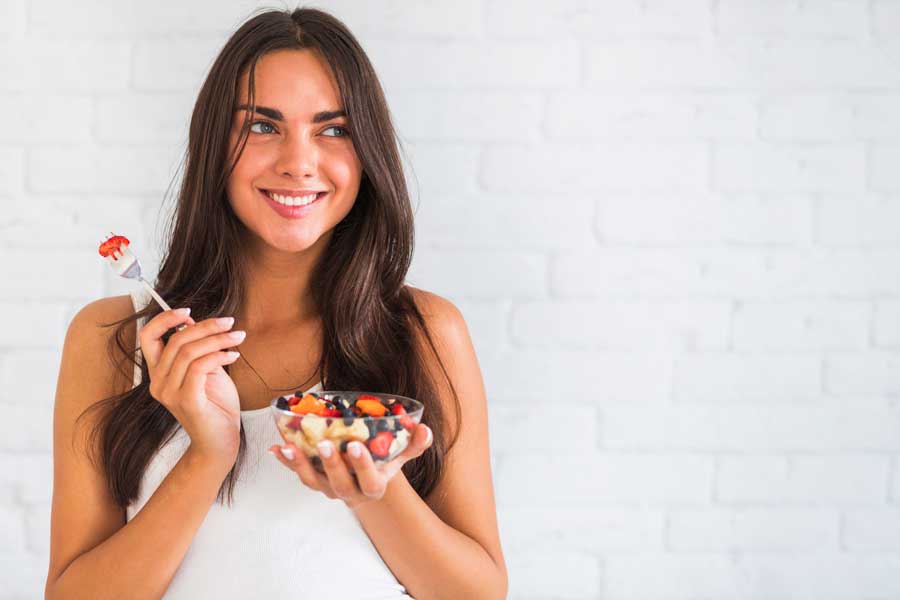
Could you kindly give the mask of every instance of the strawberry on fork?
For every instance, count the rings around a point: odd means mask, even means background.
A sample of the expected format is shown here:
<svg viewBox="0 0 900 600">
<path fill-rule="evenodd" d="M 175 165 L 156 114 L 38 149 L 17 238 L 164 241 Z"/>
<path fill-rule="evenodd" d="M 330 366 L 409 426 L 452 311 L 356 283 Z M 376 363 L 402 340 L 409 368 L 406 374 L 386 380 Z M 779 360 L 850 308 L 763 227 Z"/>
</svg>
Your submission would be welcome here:
<svg viewBox="0 0 900 600">
<path fill-rule="evenodd" d="M 130 242 L 126 237 L 110 233 L 109 237 L 104 240 L 99 247 L 99 252 L 107 261 L 119 276 L 140 281 L 152 296 L 164 310 L 171 310 L 171 308 L 153 288 L 149 282 L 142 277 L 140 264 L 138 259 L 130 249 Z M 187 326 L 182 324 L 175 329 L 180 330 Z"/>
</svg>

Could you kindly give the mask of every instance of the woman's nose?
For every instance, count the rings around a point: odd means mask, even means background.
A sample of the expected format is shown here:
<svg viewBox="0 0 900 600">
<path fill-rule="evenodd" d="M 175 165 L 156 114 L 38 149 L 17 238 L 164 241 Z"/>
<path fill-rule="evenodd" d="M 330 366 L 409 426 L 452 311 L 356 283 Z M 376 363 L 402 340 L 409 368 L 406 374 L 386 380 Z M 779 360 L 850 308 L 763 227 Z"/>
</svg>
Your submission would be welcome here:
<svg viewBox="0 0 900 600">
<path fill-rule="evenodd" d="M 304 136 L 293 136 L 287 138 L 281 145 L 276 168 L 280 173 L 298 177 L 310 174 L 315 174 L 318 160 L 318 150 L 315 144 Z"/>
</svg>

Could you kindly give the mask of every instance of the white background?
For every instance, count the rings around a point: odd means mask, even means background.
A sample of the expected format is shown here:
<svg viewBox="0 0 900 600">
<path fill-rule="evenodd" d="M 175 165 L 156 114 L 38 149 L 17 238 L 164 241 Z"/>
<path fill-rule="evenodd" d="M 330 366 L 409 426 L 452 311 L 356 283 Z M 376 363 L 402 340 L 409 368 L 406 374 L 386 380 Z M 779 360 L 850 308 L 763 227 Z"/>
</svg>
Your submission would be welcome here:
<svg viewBox="0 0 900 600">
<path fill-rule="evenodd" d="M 357 1 L 316 3 L 343 18 L 365 47 L 382 79 L 406 154 L 417 215 L 417 252 L 410 282 L 452 299 L 467 317 L 487 383 L 495 484 L 512 598 L 627 599 L 884 599 L 900 597 L 900 168 L 900 2 L 883 0 L 409 1 Z M 48 551 L 53 397 L 63 335 L 74 312 L 93 299 L 129 291 L 95 253 L 106 231 L 127 233 L 152 274 L 158 261 L 158 213 L 183 151 L 192 103 L 215 54 L 257 4 L 224 0 L 31 2 L 0 0 L 0 274 L 0 580 L 0 598 L 42 598 Z"/>
</svg>

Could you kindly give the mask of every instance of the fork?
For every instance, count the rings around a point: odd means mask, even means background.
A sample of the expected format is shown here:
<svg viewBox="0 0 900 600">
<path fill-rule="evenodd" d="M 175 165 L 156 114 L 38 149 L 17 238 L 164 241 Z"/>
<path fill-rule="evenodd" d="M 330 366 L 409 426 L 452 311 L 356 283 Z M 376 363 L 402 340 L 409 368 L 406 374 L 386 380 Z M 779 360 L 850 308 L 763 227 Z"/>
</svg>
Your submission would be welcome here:
<svg viewBox="0 0 900 600">
<path fill-rule="evenodd" d="M 134 279 L 140 282 L 162 308 L 167 311 L 172 309 L 155 290 L 150 283 L 142 275 L 140 262 L 130 248 L 130 243 L 127 238 L 111 233 L 101 244 L 101 253 L 117 274 L 123 278 Z M 188 325 L 182 324 L 175 328 L 179 332 Z M 104 254 L 104 247 L 109 245 L 113 247 L 106 249 L 108 253 Z"/>
</svg>

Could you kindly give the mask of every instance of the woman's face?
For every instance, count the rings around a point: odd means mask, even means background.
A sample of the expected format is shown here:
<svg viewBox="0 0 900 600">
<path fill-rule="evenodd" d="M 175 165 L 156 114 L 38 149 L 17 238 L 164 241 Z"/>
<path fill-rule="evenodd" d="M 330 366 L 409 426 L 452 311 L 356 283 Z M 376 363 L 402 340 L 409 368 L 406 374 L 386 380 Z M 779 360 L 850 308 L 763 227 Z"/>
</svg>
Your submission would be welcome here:
<svg viewBox="0 0 900 600">
<path fill-rule="evenodd" d="M 291 252 L 305 251 L 321 239 L 326 244 L 331 231 L 349 212 L 355 201 L 360 184 L 362 169 L 349 134 L 338 89 L 327 64 L 310 50 L 279 50 L 260 58 L 255 72 L 256 112 L 249 114 L 251 121 L 249 136 L 243 152 L 228 181 L 227 194 L 233 210 L 252 235 L 274 249 Z M 230 148 L 237 146 L 242 122 L 250 108 L 240 108 L 234 112 L 230 136 Z M 248 105 L 248 73 L 241 77 L 238 107 Z"/>
</svg>

